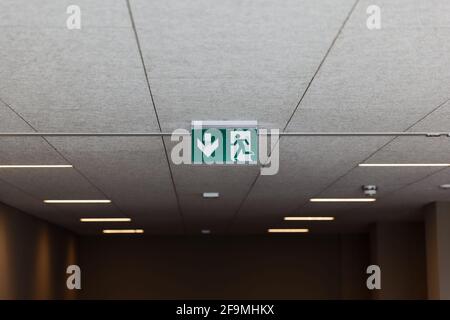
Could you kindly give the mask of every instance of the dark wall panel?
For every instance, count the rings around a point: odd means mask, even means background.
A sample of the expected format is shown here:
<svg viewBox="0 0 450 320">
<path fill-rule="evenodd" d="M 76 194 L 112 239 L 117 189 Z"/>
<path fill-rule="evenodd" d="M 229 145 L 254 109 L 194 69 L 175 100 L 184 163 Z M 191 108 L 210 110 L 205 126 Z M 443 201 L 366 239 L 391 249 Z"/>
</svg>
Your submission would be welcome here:
<svg viewBox="0 0 450 320">
<path fill-rule="evenodd" d="M 65 230 L 28 215 L 6 205 L 0 204 L 0 299 L 63 299 L 76 297 L 76 292 L 66 289 L 66 269 L 68 265 L 76 263 L 77 238 L 72 234 Z"/>
<path fill-rule="evenodd" d="M 341 237 L 326 235 L 321 236 L 303 235 L 301 237 L 266 236 L 224 237 L 205 236 L 201 237 L 136 237 L 132 238 L 124 236 L 104 237 L 86 237 L 81 240 L 81 266 L 83 274 L 82 298 L 139 298 L 143 299 L 158 298 L 251 298 L 258 299 L 269 298 L 310 299 L 341 298 Z M 359 295 L 361 285 L 356 284 L 357 290 L 347 289 L 348 296 L 354 298 L 365 298 Z M 361 272 L 356 272 L 354 276 L 347 274 L 346 281 L 361 281 Z M 365 259 L 346 259 L 347 266 L 353 261 L 357 264 L 365 264 Z M 354 270 L 362 270 L 367 266 L 360 265 L 350 267 Z M 354 246 L 362 251 L 366 251 L 368 247 Z M 354 252 L 354 255 L 365 256 L 365 252 Z"/>
</svg>

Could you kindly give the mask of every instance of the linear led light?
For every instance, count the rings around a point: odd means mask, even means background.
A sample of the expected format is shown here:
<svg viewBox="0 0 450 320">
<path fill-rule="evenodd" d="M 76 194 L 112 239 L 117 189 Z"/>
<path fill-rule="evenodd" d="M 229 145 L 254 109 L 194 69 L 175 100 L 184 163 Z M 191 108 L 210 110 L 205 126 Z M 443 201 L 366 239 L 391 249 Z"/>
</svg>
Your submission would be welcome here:
<svg viewBox="0 0 450 320">
<path fill-rule="evenodd" d="M 80 221 L 83 222 L 129 222 L 132 220 L 129 218 L 81 218 Z"/>
<path fill-rule="evenodd" d="M 450 163 L 362 163 L 358 165 L 361 167 L 446 167 L 450 166 Z"/>
<path fill-rule="evenodd" d="M 0 165 L 0 168 L 73 168 L 73 166 L 71 165 Z"/>
<path fill-rule="evenodd" d="M 142 229 L 104 229 L 103 232 L 105 234 L 140 234 L 144 233 L 144 230 Z"/>
<path fill-rule="evenodd" d="M 311 197 L 310 202 L 373 202 L 377 200 L 374 198 L 312 198 Z"/>
<path fill-rule="evenodd" d="M 309 232 L 309 229 L 301 228 L 303 229 L 268 229 L 268 232 L 271 233 L 305 233 Z"/>
<path fill-rule="evenodd" d="M 91 203 L 111 203 L 111 200 L 44 200 L 44 203 L 55 204 L 74 204 Z"/>
<path fill-rule="evenodd" d="M 291 216 L 289 217 L 284 217 L 284 220 L 287 221 L 331 221 L 335 219 L 334 217 L 305 217 L 295 216 Z"/>
</svg>

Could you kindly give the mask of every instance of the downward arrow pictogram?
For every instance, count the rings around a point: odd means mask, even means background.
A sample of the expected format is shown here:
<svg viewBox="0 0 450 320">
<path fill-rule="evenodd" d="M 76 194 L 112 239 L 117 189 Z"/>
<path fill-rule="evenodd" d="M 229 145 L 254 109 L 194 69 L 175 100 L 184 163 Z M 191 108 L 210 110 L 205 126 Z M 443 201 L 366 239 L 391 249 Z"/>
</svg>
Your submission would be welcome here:
<svg viewBox="0 0 450 320">
<path fill-rule="evenodd" d="M 200 139 L 197 139 L 197 147 L 206 155 L 204 156 L 210 157 L 215 150 L 219 147 L 219 142 L 217 138 L 212 144 L 212 135 L 209 133 L 205 133 L 204 138 L 205 142 L 204 145 Z"/>
</svg>

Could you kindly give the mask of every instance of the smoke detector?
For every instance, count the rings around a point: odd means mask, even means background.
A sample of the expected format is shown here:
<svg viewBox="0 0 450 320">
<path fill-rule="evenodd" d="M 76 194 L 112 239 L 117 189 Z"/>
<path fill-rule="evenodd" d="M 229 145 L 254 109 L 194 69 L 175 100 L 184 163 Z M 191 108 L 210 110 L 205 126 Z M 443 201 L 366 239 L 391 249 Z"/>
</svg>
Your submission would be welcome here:
<svg viewBox="0 0 450 320">
<path fill-rule="evenodd" d="M 376 185 L 363 185 L 362 188 L 363 192 L 365 196 L 372 197 L 376 195 L 378 189 Z"/>
</svg>

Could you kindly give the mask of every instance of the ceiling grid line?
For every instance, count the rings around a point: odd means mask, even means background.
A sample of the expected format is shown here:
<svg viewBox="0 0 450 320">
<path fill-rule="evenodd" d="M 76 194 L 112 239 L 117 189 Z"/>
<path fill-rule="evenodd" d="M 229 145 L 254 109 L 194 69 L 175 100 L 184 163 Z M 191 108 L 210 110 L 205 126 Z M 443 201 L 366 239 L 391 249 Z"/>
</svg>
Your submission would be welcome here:
<svg viewBox="0 0 450 320">
<path fill-rule="evenodd" d="M 396 189 L 391 191 L 385 195 L 381 197 L 377 198 L 378 200 L 388 198 L 394 195 L 398 192 L 407 188 L 415 184 L 423 181 L 441 172 L 448 170 L 448 168 L 440 168 L 416 180 L 406 184 Z M 345 210 L 344 213 L 352 212 L 361 208 L 363 208 L 363 205 L 359 205 L 351 209 Z"/>
<path fill-rule="evenodd" d="M 82 177 L 95 189 L 100 193 L 107 199 L 109 199 L 108 195 L 99 187 L 95 184 L 83 173 L 75 166 L 71 167 Z M 30 127 L 34 132 L 38 132 L 38 130 L 29 122 L 13 108 L 10 104 L 6 103 L 3 99 L 0 98 L 0 101 L 22 120 L 23 120 L 26 125 Z M 41 137 L 43 141 L 45 141 L 49 146 L 51 148 L 65 161 L 69 164 L 71 164 L 71 161 L 64 156 L 47 138 L 43 137 Z M 113 201 L 112 204 L 121 214 L 127 216 L 125 217 L 130 217 Z"/>
<path fill-rule="evenodd" d="M 0 178 L 0 182 L 15 189 L 29 197 L 41 203 L 42 199 L 36 197 L 32 194 L 23 189 L 11 182 L 7 181 L 2 178 Z M 60 212 L 57 208 L 53 207 L 48 207 L 49 210 L 56 214 Z M 68 230 L 73 231 L 73 229 L 66 226 L 57 225 L 60 227 Z M 40 215 L 35 213 L 35 217 L 43 219 L 45 220 L 45 218 L 41 217 L 40 216 Z M 4 203 L 12 207 L 16 208 L 15 206 L 10 203 L 6 202 Z M 34 210 L 27 209 L 27 213 L 33 213 Z"/>
<path fill-rule="evenodd" d="M 359 0 L 356 0 L 349 11 L 328 48 L 315 71 L 299 100 L 291 115 L 288 119 L 282 131 L 285 132 L 288 126 L 298 109 L 305 96 L 328 56 L 337 41 L 345 26 L 349 20 L 351 16 L 359 2 Z M 241 209 L 251 193 L 259 178 L 260 174 L 258 174 L 250 185 L 248 192 L 244 196 L 242 200 L 239 204 L 237 209 L 231 218 L 229 223 L 226 229 L 229 232 L 233 226 L 234 223 Z M 274 147 L 280 142 L 281 136 L 277 141 Z"/>
<path fill-rule="evenodd" d="M 449 168 L 440 168 L 416 180 L 406 184 L 390 192 L 384 196 L 377 198 L 380 199 L 388 198 L 398 192 L 407 188 L 408 187 L 425 180 L 435 175 L 448 169 Z M 448 103 L 450 99 L 446 99 L 446 100 L 433 109 L 409 126 L 405 131 L 407 131 L 411 129 L 433 113 Z M 339 181 L 349 174 L 359 166 L 356 165 L 324 188 L 323 190 L 313 196 L 313 197 L 317 197 L 325 191 L 330 188 Z M 384 144 L 379 148 L 359 163 L 363 163 L 394 141 L 399 137 L 394 137 Z M 309 202 L 304 202 L 294 211 L 296 212 L 301 211 Z M 361 205 L 351 209 L 346 210 L 346 212 L 350 212 L 358 209 L 363 207 Z"/>
<path fill-rule="evenodd" d="M 32 194 L 23 189 L 15 184 L 5 180 L 2 178 L 0 178 L 0 182 L 1 182 L 14 188 L 18 190 L 24 194 L 40 202 L 43 200 L 36 197 Z M 55 210 L 55 208 L 51 208 L 49 209 Z"/>
<path fill-rule="evenodd" d="M 330 188 L 342 179 L 344 178 L 357 168 L 359 163 L 364 163 L 372 157 L 390 144 L 398 138 L 397 136 L 389 140 L 366 157 L 346 172 L 338 177 L 316 194 L 312 197 L 317 197 Z M 426 118 L 445 105 L 450 101 L 450 99 L 446 99 L 445 101 L 441 103 L 423 116 L 405 129 L 403 132 L 407 132 Z M 308 202 L 304 202 L 295 210 L 297 211 L 301 210 Z M 432 175 L 443 170 L 444 169 L 438 169 L 429 175 Z M 396 190 L 403 189 L 400 188 Z M 420 181 L 420 179 L 416 181 Z"/>
<path fill-rule="evenodd" d="M 160 132 L 162 132 L 162 128 L 156 106 L 151 88 L 149 79 L 147 69 L 143 55 L 140 42 L 131 7 L 129 0 L 125 0 L 127 7 L 136 43 L 142 66 L 150 97 L 158 127 Z M 161 140 L 163 147 L 167 163 L 172 185 L 177 203 L 178 212 L 181 219 L 181 223 L 184 231 L 186 234 L 186 225 L 185 220 L 181 206 L 181 204 L 174 177 L 170 162 L 170 159 L 164 137 L 161 136 Z"/>
<path fill-rule="evenodd" d="M 437 169 L 437 170 L 430 173 L 416 180 L 406 184 L 390 192 L 381 198 L 387 198 L 393 195 L 397 192 L 402 190 L 417 183 L 421 182 L 441 172 L 448 170 L 449 169 L 445 167 L 443 168 Z"/>
<path fill-rule="evenodd" d="M 303 93 L 298 102 L 291 115 L 288 119 L 282 131 L 286 131 L 286 130 L 298 109 L 304 98 L 309 90 L 309 89 L 327 58 L 342 32 L 345 26 L 350 18 L 360 0 L 356 0 L 342 24 L 326 52 L 319 64 Z"/>
<path fill-rule="evenodd" d="M 56 0 L 48 0 L 45 6 L 17 0 L 0 14 L 1 44 L 5 49 L 0 62 L 0 141 L 1 154 L 0 188 L 2 201 L 49 222 L 64 226 L 79 234 L 98 234 L 97 224 L 79 224 L 79 214 L 122 216 L 131 215 L 147 234 L 200 234 L 209 229 L 212 235 L 268 233 L 266 228 L 289 227 L 282 215 L 322 215 L 326 209 L 335 216 L 335 223 L 315 223 L 312 232 L 366 232 L 369 223 L 397 220 L 407 222 L 423 218 L 422 206 L 433 201 L 448 201 L 449 170 L 439 169 L 448 165 L 450 130 L 447 120 L 450 114 L 449 74 L 444 66 L 448 65 L 448 20 L 440 14 L 450 8 L 446 2 L 438 5 L 419 0 L 422 11 L 389 2 L 384 3 L 381 30 L 368 29 L 367 0 L 297 0 L 280 5 L 278 1 L 225 1 L 213 6 L 206 0 L 183 4 L 175 0 L 132 0 L 112 1 L 106 5 L 100 0 L 83 2 L 82 30 L 66 30 L 67 14 Z M 267 156 L 274 158 L 279 154 L 279 171 L 273 176 L 260 176 L 260 170 L 272 164 L 261 158 L 258 166 L 198 166 L 174 164 L 171 156 L 172 148 L 182 145 L 170 138 L 176 128 L 185 128 L 184 139 L 192 140 L 191 119 L 217 119 L 222 120 L 257 119 L 260 127 L 268 129 L 268 146 Z M 378 185 L 375 203 L 370 206 L 350 204 L 312 204 L 309 198 L 364 198 L 361 185 Z M 45 206 L 41 199 L 105 199 L 106 193 L 113 198 L 114 206 Z M 72 161 L 78 170 L 26 169 L 22 167 L 61 167 Z M 216 200 L 204 200 L 201 194 L 214 191 L 221 195 Z M 278 128 L 279 136 L 270 135 L 270 128 Z"/>
</svg>

